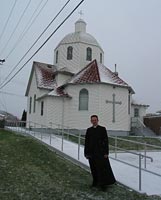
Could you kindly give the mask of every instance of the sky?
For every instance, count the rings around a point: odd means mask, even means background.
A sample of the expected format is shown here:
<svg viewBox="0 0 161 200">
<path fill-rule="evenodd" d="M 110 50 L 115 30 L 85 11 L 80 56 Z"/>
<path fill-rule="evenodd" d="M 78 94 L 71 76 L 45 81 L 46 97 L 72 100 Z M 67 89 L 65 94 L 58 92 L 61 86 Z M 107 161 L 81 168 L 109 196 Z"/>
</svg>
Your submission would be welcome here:
<svg viewBox="0 0 161 200">
<path fill-rule="evenodd" d="M 63 37 L 69 33 L 74 32 L 74 23 L 80 18 L 79 11 L 82 10 L 83 14 L 82 18 L 87 22 L 87 32 L 94 36 L 104 51 L 104 65 L 114 71 L 115 64 L 117 64 L 117 70 L 121 78 L 125 81 L 134 89 L 135 93 L 133 97 L 138 103 L 150 105 L 146 113 L 154 113 L 161 109 L 161 59 L 161 28 L 160 24 L 161 14 L 161 0 L 101 0 L 97 1 L 89 0 L 85 0 L 81 6 L 74 13 L 58 30 L 45 45 L 20 72 L 14 79 L 7 84 L 4 88 L 0 89 L 0 110 L 4 110 L 13 114 L 21 118 L 23 110 L 27 108 L 25 93 L 33 61 L 35 61 L 53 64 L 53 57 L 54 49 Z M 6 58 L 6 62 L 0 66 L 0 83 L 2 83 L 11 71 L 25 54 L 38 37 L 65 3 L 65 0 L 17 0 L 11 16 L 5 29 L 7 19 L 14 4 L 15 0 L 1 0 L 0 25 L 0 59 Z M 25 63 L 42 44 L 46 39 L 73 9 L 81 0 L 71 0 L 69 4 L 58 18 L 54 22 L 37 43 L 20 63 L 12 75 Z M 30 19 L 39 3 L 41 3 L 39 8 L 33 16 L 38 16 L 22 39 L 9 56 L 9 54 L 28 24 Z M 38 13 L 42 6 L 43 8 L 39 16 Z M 28 4 L 28 9 L 24 10 Z"/>
</svg>

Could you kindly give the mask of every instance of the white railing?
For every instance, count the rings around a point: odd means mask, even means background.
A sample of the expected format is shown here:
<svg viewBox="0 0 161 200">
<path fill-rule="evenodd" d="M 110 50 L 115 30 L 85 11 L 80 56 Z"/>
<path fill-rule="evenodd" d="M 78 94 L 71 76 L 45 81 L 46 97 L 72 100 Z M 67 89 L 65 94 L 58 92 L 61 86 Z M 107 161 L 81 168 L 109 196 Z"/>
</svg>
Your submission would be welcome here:
<svg viewBox="0 0 161 200">
<path fill-rule="evenodd" d="M 114 145 L 110 145 L 111 148 L 114 148 L 114 154 L 115 154 L 114 158 L 110 156 L 111 159 L 115 159 L 117 161 L 133 167 L 138 168 L 139 176 L 138 175 L 139 183 L 139 189 L 141 192 L 142 178 L 142 170 L 143 170 L 150 173 L 155 175 L 161 177 L 161 174 L 158 174 L 152 171 L 146 169 L 146 164 L 147 160 L 150 160 L 150 162 L 153 162 L 153 158 L 149 156 L 147 156 L 147 147 L 155 148 L 156 149 L 161 150 L 161 146 L 152 145 L 145 143 L 138 142 L 122 138 L 120 138 L 116 136 L 109 136 L 109 139 L 114 139 Z M 6 127 L 10 127 L 10 130 L 23 133 L 23 134 L 27 134 L 37 138 L 42 141 L 44 136 L 49 135 L 49 144 L 52 145 L 52 139 L 53 141 L 55 136 L 61 139 L 61 151 L 64 152 L 64 140 L 68 140 L 73 141 L 78 144 L 78 154 L 77 159 L 79 162 L 80 158 L 80 149 L 85 140 L 84 136 L 81 135 L 81 130 L 77 130 L 77 134 L 71 134 L 70 131 L 71 128 L 67 127 L 61 127 L 61 125 L 52 123 L 52 128 L 50 125 L 50 127 L 40 124 L 32 122 L 17 122 L 9 121 L 7 122 L 6 123 Z M 118 158 L 117 154 L 121 152 L 125 152 L 138 157 L 138 166 L 119 159 Z M 139 152 L 125 149 L 118 146 L 118 141 L 122 141 L 135 144 L 137 145 L 141 145 L 143 146 L 142 151 Z M 142 166 L 142 159 L 144 159 L 144 169 Z M 35 136 L 38 134 L 39 138 Z M 28 127 L 30 128 L 26 128 L 26 126 Z"/>
</svg>

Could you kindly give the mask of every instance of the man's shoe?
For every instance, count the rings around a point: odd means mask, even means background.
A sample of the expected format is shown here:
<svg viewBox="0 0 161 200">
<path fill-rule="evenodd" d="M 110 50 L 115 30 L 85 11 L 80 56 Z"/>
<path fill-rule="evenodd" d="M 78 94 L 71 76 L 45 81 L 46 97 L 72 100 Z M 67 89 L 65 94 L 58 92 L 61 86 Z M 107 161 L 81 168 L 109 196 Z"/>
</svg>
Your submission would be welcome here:
<svg viewBox="0 0 161 200">
<path fill-rule="evenodd" d="M 106 192 L 107 191 L 107 187 L 105 185 L 101 185 L 100 187 L 101 191 Z"/>
<path fill-rule="evenodd" d="M 93 182 L 91 186 L 92 187 L 97 187 L 99 185 L 95 182 Z"/>
</svg>

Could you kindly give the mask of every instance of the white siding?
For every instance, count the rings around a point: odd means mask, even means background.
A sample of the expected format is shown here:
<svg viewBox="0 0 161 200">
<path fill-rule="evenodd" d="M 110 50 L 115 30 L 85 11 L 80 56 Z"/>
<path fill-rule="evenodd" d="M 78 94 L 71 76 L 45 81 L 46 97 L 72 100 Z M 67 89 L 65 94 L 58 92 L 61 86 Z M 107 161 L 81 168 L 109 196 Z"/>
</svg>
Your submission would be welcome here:
<svg viewBox="0 0 161 200">
<path fill-rule="evenodd" d="M 90 126 L 90 116 L 94 114 L 99 115 L 100 124 L 104 126 L 109 130 L 113 130 L 130 131 L 130 117 L 134 114 L 128 115 L 128 88 L 120 88 L 105 84 L 89 84 L 73 85 L 69 85 L 66 89 L 67 93 L 73 98 L 64 98 L 64 105 L 62 97 L 46 97 L 40 100 L 36 101 L 36 111 L 37 112 L 33 113 L 33 103 L 34 95 L 35 93 L 37 98 L 48 92 L 47 90 L 37 89 L 35 75 L 34 73 L 28 97 L 27 121 L 31 121 L 37 123 L 49 126 L 51 126 L 51 123 L 56 124 L 60 124 L 64 123 L 64 125 L 72 128 L 81 129 L 85 129 Z M 89 99 L 88 110 L 79 110 L 79 91 L 84 88 L 87 89 L 89 93 Z M 113 122 L 113 107 L 112 103 L 106 103 L 106 99 L 112 101 L 113 94 L 115 94 L 116 101 L 120 101 L 123 103 L 120 105 L 116 104 L 115 109 L 115 122 Z M 32 111 L 29 115 L 29 98 L 32 97 Z M 41 116 L 41 101 L 44 101 L 44 114 L 45 115 Z M 144 113 L 144 109 L 140 112 Z"/>
<path fill-rule="evenodd" d="M 106 126 L 108 130 L 114 130 L 129 131 L 130 129 L 130 116 L 128 113 L 128 95 L 129 93 L 127 88 L 123 88 L 117 87 L 113 88 L 113 86 L 104 85 L 100 85 L 100 114 L 101 112 L 100 119 L 105 127 Z M 111 103 L 106 103 L 106 100 L 111 101 L 113 100 L 113 94 L 115 94 L 115 101 L 120 102 L 121 102 L 121 106 L 120 104 L 116 104 L 115 107 L 115 122 L 113 122 L 113 104 Z"/>
<path fill-rule="evenodd" d="M 29 121 L 41 124 L 46 124 L 46 111 L 47 107 L 46 105 L 46 101 L 44 98 L 43 102 L 44 100 L 44 114 L 45 115 L 41 116 L 41 104 L 40 102 L 42 101 L 36 101 L 36 111 L 34 114 L 33 110 L 34 100 L 34 96 L 36 93 L 36 98 L 37 98 L 49 92 L 49 90 L 46 90 L 37 88 L 35 72 L 34 71 L 30 87 L 28 96 L 27 101 L 27 121 Z M 30 97 L 32 97 L 32 104 L 31 113 L 29 113 L 29 107 Z"/>
<path fill-rule="evenodd" d="M 54 129 L 55 125 L 60 124 L 64 123 L 63 122 L 63 98 L 59 97 L 48 97 L 47 100 L 47 106 L 48 104 L 47 111 L 47 126 L 50 126 L 48 127 L 52 126 Z"/>
<path fill-rule="evenodd" d="M 90 127 L 90 117 L 92 114 L 96 114 L 99 116 L 100 122 L 103 126 L 107 127 L 108 130 L 116 130 L 129 131 L 130 129 L 130 116 L 128 113 L 128 89 L 124 88 L 115 88 L 115 90 L 112 86 L 106 85 L 101 84 L 101 85 L 90 84 L 82 85 L 70 85 L 67 89 L 68 94 L 72 96 L 72 99 L 65 102 L 64 121 L 65 125 L 68 126 L 75 128 L 82 129 L 86 129 L 89 125 Z M 89 107 L 88 111 L 80 111 L 78 110 L 79 106 L 79 91 L 84 88 L 86 88 L 89 92 Z M 116 101 L 120 101 L 123 103 L 120 105 L 116 105 L 116 120 L 114 124 L 112 121 L 113 117 L 113 113 L 112 111 L 113 107 L 111 103 L 106 104 L 106 100 L 112 100 L 112 94 L 115 93 L 116 95 Z"/>
<path fill-rule="evenodd" d="M 57 86 L 63 85 L 70 77 L 71 79 L 71 76 L 60 73 L 59 72 L 56 76 L 56 80 Z"/>
</svg>

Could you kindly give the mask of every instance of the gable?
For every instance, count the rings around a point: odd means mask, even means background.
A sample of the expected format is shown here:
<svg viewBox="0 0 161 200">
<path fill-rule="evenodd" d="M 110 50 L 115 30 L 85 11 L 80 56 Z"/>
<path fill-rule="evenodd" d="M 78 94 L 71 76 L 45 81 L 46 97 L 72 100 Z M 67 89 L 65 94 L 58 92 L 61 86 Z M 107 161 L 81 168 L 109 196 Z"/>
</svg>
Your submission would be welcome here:
<svg viewBox="0 0 161 200">
<path fill-rule="evenodd" d="M 38 62 L 33 62 L 33 63 L 29 79 L 26 91 L 25 96 L 28 96 L 29 90 L 30 90 L 31 84 L 33 77 L 35 71 L 36 82 L 37 88 L 51 90 L 55 87 L 56 83 L 55 78 L 56 67 L 52 65 L 47 64 Z"/>
<path fill-rule="evenodd" d="M 98 64 L 96 60 L 93 60 L 93 61 L 80 71 L 71 78 L 65 85 L 70 84 L 95 83 L 103 83 L 112 85 L 122 87 L 126 87 L 133 93 L 134 93 L 133 89 L 122 79 L 117 75 L 109 69 L 102 64 Z"/>
</svg>

